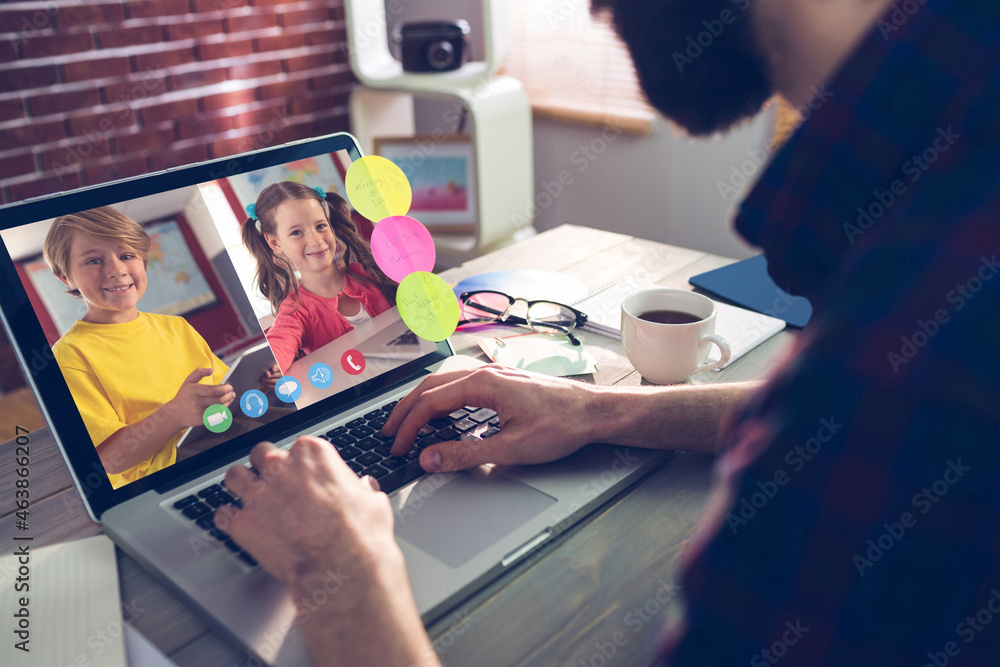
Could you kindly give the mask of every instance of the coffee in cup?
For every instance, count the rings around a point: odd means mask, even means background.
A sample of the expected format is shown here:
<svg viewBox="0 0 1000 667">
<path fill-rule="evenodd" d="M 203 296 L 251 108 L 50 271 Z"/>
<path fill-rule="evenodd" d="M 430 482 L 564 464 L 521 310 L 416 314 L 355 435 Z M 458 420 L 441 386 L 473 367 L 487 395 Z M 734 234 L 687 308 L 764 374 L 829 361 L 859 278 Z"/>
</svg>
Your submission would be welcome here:
<svg viewBox="0 0 1000 667">
<path fill-rule="evenodd" d="M 684 382 L 692 375 L 724 366 L 730 360 L 731 352 L 728 343 L 722 337 L 715 335 L 716 304 L 706 297 L 687 290 L 656 288 L 633 293 L 623 300 L 621 310 L 621 338 L 627 357 L 637 371 L 649 382 L 662 385 Z M 720 347 L 721 359 L 712 363 L 705 363 L 712 343 Z"/>
</svg>

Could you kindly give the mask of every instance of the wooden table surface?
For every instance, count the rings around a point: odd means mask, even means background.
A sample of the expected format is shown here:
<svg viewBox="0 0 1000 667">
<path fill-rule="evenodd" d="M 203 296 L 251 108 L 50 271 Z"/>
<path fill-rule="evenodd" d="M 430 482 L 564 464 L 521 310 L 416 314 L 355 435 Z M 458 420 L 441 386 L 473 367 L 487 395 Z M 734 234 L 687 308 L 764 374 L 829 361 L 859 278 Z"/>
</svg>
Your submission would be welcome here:
<svg viewBox="0 0 1000 667">
<path fill-rule="evenodd" d="M 711 457 L 683 452 L 549 547 L 480 592 L 427 629 L 444 665 L 643 665 L 653 662 L 652 645 L 678 591 L 673 582 L 676 559 L 710 494 Z M 688 289 L 687 277 L 730 263 L 730 259 L 619 234 L 565 224 L 516 245 L 504 248 L 442 273 L 450 284 L 483 272 L 507 269 L 546 269 L 578 278 L 591 290 L 627 276 L 664 286 Z M 125 618 L 181 667 L 254 664 L 246 653 L 220 636 L 119 549 L 118 563 Z M 101 528 L 89 520 L 49 431 L 44 429 L 32 433 L 32 520 L 36 546 L 99 533 Z M 582 331 L 580 337 L 598 364 L 598 372 L 580 379 L 603 385 L 639 385 L 642 381 L 625 357 L 619 341 Z M 789 332 L 781 332 L 723 371 L 700 374 L 692 382 L 725 382 L 761 378 L 793 340 Z M 13 492 L 0 494 L 0 553 L 10 552 L 15 529 Z M 14 489 L 13 440 L 0 446 L 0 489 Z M 460 335 L 452 338 L 458 352 L 477 353 L 473 339 Z M 14 438 L 13 424 L 0 425 L 11 430 L 0 437 Z"/>
</svg>

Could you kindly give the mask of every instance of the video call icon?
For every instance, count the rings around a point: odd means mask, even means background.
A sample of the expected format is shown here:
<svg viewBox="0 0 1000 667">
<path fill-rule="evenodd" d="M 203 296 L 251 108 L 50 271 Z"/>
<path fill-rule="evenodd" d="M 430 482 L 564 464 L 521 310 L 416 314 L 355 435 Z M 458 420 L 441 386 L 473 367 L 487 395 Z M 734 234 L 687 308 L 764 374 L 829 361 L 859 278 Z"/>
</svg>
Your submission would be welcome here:
<svg viewBox="0 0 1000 667">
<path fill-rule="evenodd" d="M 214 433 L 221 433 L 229 429 L 233 421 L 231 412 L 228 408 L 220 404 L 215 404 L 207 407 L 203 413 L 203 423 L 208 430 Z"/>
<path fill-rule="evenodd" d="M 252 418 L 256 418 L 260 417 L 265 413 L 269 406 L 268 399 L 264 393 L 256 389 L 252 389 L 245 392 L 240 399 L 240 408 L 245 415 Z"/>
<path fill-rule="evenodd" d="M 301 395 L 302 391 L 301 385 L 297 379 L 290 376 L 282 376 L 277 382 L 275 388 L 275 392 L 278 399 L 286 403 L 292 403 L 298 399 Z"/>
<path fill-rule="evenodd" d="M 333 380 L 333 372 L 330 366 L 322 362 L 317 362 L 312 365 L 309 370 L 309 380 L 314 387 L 322 389 L 329 387 Z"/>
</svg>

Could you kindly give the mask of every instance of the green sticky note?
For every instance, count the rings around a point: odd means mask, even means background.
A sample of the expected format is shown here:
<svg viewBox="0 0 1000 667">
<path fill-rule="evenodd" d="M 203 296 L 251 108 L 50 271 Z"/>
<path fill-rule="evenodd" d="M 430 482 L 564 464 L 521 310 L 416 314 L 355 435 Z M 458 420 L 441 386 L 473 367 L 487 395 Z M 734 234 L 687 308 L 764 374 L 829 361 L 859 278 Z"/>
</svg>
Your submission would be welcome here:
<svg viewBox="0 0 1000 667">
<path fill-rule="evenodd" d="M 459 319 L 459 303 L 450 286 L 440 277 L 432 273 L 421 271 L 416 271 L 406 276 L 400 283 L 397 292 L 397 307 L 404 322 L 417 336 L 433 342 L 443 341 L 455 332 Z"/>
</svg>

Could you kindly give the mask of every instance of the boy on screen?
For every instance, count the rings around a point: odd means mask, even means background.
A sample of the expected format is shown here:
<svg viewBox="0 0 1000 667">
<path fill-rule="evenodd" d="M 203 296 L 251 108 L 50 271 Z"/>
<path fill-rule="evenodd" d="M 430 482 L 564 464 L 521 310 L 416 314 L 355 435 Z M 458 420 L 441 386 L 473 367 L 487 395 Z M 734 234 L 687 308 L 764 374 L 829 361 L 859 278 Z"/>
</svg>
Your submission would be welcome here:
<svg viewBox="0 0 1000 667">
<path fill-rule="evenodd" d="M 138 223 L 112 207 L 102 207 L 57 218 L 46 235 L 42 253 L 52 272 L 68 287 L 68 293 L 86 302 L 87 312 L 53 346 L 53 352 L 114 489 L 174 464 L 176 460 L 175 443 L 185 428 L 202 424 L 204 409 L 214 404 L 229 405 L 236 396 L 231 385 L 219 385 L 228 369 L 183 317 L 139 312 L 138 303 L 146 291 L 150 238 Z"/>
</svg>

